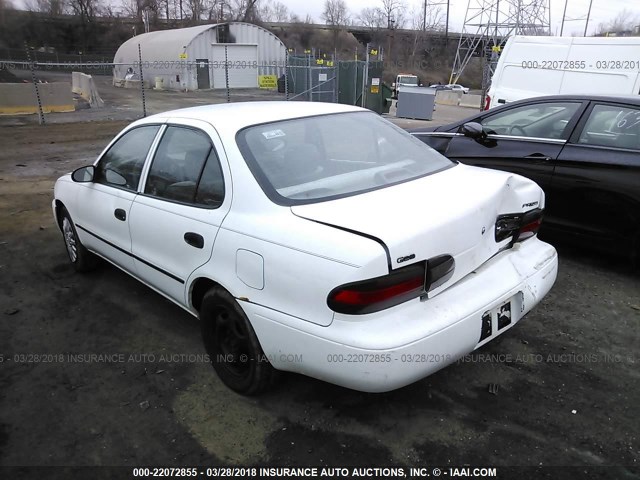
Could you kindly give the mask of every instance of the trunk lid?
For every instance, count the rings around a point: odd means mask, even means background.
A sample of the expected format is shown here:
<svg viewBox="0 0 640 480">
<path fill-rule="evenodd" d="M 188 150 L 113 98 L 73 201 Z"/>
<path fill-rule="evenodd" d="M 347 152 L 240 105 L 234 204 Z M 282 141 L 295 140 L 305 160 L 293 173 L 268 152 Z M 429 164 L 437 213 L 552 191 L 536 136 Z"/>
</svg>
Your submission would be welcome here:
<svg viewBox="0 0 640 480">
<path fill-rule="evenodd" d="M 451 255 L 455 260 L 455 270 L 451 279 L 430 294 L 435 295 L 479 267 L 509 243 L 509 239 L 496 243 L 494 233 L 496 219 L 499 214 L 519 213 L 544 206 L 544 192 L 533 182 L 518 175 L 459 164 L 453 168 L 415 180 L 361 194 L 330 201 L 291 207 L 292 212 L 300 217 L 344 229 L 352 230 L 379 239 L 388 248 L 390 268 L 395 269 L 441 255 Z"/>
</svg>

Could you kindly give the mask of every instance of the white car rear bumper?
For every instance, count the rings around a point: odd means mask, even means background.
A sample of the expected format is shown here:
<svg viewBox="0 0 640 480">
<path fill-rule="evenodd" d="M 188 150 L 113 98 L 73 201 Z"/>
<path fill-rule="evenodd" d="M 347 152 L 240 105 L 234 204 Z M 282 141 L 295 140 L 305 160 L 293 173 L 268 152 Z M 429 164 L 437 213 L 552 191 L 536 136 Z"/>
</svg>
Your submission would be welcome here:
<svg viewBox="0 0 640 480">
<path fill-rule="evenodd" d="M 323 380 L 357 390 L 372 392 L 381 392 L 396 389 L 421 379 L 457 360 L 511 328 L 547 294 L 556 279 L 558 262 L 554 247 L 533 238 L 497 255 L 475 271 L 437 296 L 423 301 L 417 299 L 374 314 L 358 316 L 337 315 L 330 326 L 322 327 L 249 302 L 241 302 L 256 332 L 266 356 L 275 368 L 302 373 Z M 497 310 L 506 303 L 510 303 L 510 323 L 498 328 Z M 486 326 L 491 323 L 491 335 L 480 341 L 483 318 Z"/>
</svg>

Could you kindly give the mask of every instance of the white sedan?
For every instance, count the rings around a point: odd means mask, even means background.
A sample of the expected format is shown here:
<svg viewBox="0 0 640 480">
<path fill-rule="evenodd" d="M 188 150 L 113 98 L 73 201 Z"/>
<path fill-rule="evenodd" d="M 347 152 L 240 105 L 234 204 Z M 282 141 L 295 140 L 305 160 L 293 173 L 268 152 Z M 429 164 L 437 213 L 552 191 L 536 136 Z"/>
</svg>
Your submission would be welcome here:
<svg viewBox="0 0 640 480">
<path fill-rule="evenodd" d="M 389 391 L 416 381 L 448 365 L 510 329 L 545 296 L 557 278 L 556 250 L 536 237 L 546 198 L 537 184 L 517 175 L 466 166 L 449 160 L 374 113 L 352 106 L 297 102 L 266 102 L 206 106 L 168 112 L 133 122 L 112 141 L 94 163 L 57 180 L 53 208 L 71 262 L 80 273 L 95 267 L 97 256 L 107 260 L 201 319 L 204 346 L 220 379 L 237 393 L 254 394 L 270 386 L 276 370 L 293 371 L 357 390 L 374 392 Z"/>
<path fill-rule="evenodd" d="M 469 90 L 469 88 L 458 84 L 449 84 L 445 86 L 447 87 L 453 91 L 460 91 L 464 94 L 468 94 Z"/>
</svg>

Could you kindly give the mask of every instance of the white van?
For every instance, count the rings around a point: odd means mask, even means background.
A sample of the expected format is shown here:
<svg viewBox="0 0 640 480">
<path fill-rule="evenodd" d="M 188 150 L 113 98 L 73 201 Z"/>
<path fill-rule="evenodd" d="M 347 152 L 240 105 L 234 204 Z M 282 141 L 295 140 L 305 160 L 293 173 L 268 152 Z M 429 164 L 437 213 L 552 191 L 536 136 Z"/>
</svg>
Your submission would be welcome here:
<svg viewBox="0 0 640 480">
<path fill-rule="evenodd" d="M 640 94 L 640 37 L 555 37 L 533 36 L 513 36 L 508 39 L 499 59 L 486 100 L 485 109 L 518 100 L 542 95 L 565 94 L 631 95 Z"/>
</svg>

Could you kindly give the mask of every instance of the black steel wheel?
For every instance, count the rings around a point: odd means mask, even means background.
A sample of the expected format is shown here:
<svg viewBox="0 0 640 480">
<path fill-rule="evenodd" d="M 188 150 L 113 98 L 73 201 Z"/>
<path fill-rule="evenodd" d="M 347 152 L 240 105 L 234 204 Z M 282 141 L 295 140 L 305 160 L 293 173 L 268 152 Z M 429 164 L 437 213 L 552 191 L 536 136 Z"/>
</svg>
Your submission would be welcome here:
<svg viewBox="0 0 640 480">
<path fill-rule="evenodd" d="M 244 395 L 253 395 L 263 392 L 271 386 L 275 378 L 275 371 L 264 354 L 253 329 L 246 315 L 236 300 L 224 289 L 217 287 L 207 292 L 203 298 L 199 312 L 203 341 L 213 367 L 223 383 L 233 390 Z"/>
</svg>

